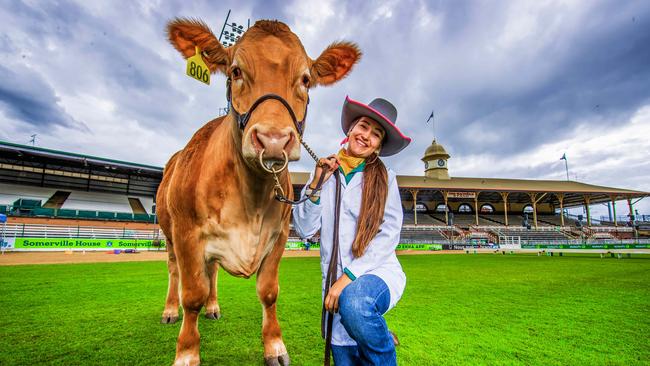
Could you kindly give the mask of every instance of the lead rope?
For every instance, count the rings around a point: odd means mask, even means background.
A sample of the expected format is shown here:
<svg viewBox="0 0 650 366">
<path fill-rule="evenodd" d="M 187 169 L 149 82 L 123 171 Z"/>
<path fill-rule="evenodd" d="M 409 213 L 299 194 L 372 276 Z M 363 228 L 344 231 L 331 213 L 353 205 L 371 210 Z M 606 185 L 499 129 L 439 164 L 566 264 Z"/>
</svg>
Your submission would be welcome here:
<svg viewBox="0 0 650 366">
<path fill-rule="evenodd" d="M 334 173 L 336 180 L 335 209 L 334 226 L 332 252 L 331 254 L 329 266 L 326 278 L 324 299 L 326 299 L 330 289 L 336 280 L 338 262 L 339 246 L 339 222 L 341 198 L 341 189 L 340 176 L 338 170 Z M 333 312 L 326 312 L 324 303 L 323 303 L 321 319 L 321 331 L 322 335 L 325 339 L 324 366 L 330 366 L 331 349 L 332 333 L 334 314 Z"/>
</svg>

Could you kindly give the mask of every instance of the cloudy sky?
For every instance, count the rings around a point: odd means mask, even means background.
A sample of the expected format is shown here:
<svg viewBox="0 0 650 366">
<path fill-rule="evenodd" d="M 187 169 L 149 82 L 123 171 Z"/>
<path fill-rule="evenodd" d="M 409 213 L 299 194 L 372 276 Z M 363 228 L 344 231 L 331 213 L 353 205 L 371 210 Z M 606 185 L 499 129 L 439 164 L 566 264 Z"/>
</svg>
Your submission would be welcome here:
<svg viewBox="0 0 650 366">
<path fill-rule="evenodd" d="M 434 138 L 434 127 L 424 122 L 435 109 L 435 138 L 450 152 L 450 175 L 457 176 L 543 179 L 567 179 L 561 155 L 566 152 L 571 179 L 599 185 L 650 191 L 650 1 L 345 1 L 316 0 L 280 1 L 5 1 L 0 11 L 0 140 L 27 144 L 32 134 L 37 134 L 37 146 L 162 166 L 172 153 L 182 148 L 196 129 L 216 116 L 225 103 L 225 77 L 216 74 L 210 87 L 186 77 L 184 60 L 165 39 L 165 22 L 177 16 L 202 18 L 218 34 L 230 8 L 232 21 L 245 24 L 248 19 L 277 19 L 286 23 L 301 39 L 309 55 L 314 58 L 331 42 L 344 39 L 358 43 L 365 55 L 348 78 L 332 86 L 312 89 L 306 141 L 322 156 L 336 151 L 340 140 L 340 109 L 345 95 L 366 102 L 381 96 L 393 102 L 399 110 L 398 125 L 414 140 L 408 148 L 385 162 L 399 174 L 422 175 L 421 155 Z M 305 153 L 302 160 L 291 167 L 295 171 L 308 171 L 313 164 Z M 650 198 L 638 203 L 640 212 L 650 214 Z M 627 213 L 620 204 L 618 213 Z"/>
</svg>

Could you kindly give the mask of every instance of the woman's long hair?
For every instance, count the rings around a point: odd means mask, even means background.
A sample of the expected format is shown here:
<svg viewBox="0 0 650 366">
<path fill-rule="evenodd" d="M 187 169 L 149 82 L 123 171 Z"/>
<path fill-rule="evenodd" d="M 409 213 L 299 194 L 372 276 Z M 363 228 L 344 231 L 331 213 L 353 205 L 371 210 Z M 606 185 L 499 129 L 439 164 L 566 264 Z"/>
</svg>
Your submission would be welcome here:
<svg viewBox="0 0 650 366">
<path fill-rule="evenodd" d="M 363 190 L 360 213 L 357 222 L 357 230 L 355 239 L 352 248 L 352 252 L 355 258 L 361 257 L 372 240 L 378 232 L 383 219 L 388 189 L 388 180 L 386 167 L 378 156 L 378 154 L 373 154 L 367 159 L 363 174 Z"/>
</svg>

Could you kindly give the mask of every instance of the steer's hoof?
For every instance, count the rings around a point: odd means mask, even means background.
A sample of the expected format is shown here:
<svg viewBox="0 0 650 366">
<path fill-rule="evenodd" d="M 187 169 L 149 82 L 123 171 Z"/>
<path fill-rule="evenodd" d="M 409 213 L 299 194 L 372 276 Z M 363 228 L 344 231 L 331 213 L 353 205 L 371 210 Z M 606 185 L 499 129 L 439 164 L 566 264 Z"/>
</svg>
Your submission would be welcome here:
<svg viewBox="0 0 650 366">
<path fill-rule="evenodd" d="M 222 317 L 220 313 L 221 312 L 206 312 L 205 316 L 207 319 L 216 320 L 220 319 Z"/>
<path fill-rule="evenodd" d="M 277 357 L 269 357 L 265 358 L 265 365 L 268 366 L 289 366 L 290 364 L 290 359 L 288 354 L 284 354 Z"/>
<path fill-rule="evenodd" d="M 173 324 L 177 322 L 179 317 L 177 316 L 163 316 L 161 320 L 161 324 Z"/>
</svg>

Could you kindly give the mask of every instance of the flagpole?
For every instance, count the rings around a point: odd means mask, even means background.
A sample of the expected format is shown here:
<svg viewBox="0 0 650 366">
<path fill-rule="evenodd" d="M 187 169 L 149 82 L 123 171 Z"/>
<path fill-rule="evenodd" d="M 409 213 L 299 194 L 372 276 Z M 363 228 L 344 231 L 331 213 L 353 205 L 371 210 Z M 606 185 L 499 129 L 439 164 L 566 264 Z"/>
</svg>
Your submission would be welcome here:
<svg viewBox="0 0 650 366">
<path fill-rule="evenodd" d="M 427 123 L 431 120 L 432 122 L 433 136 L 435 141 L 435 126 L 434 111 L 432 110 L 431 114 L 427 120 L 426 124 Z"/>
<path fill-rule="evenodd" d="M 569 179 L 568 164 L 568 160 L 565 156 L 564 161 L 565 159 L 565 165 L 567 180 L 567 181 L 571 180 Z"/>
</svg>

